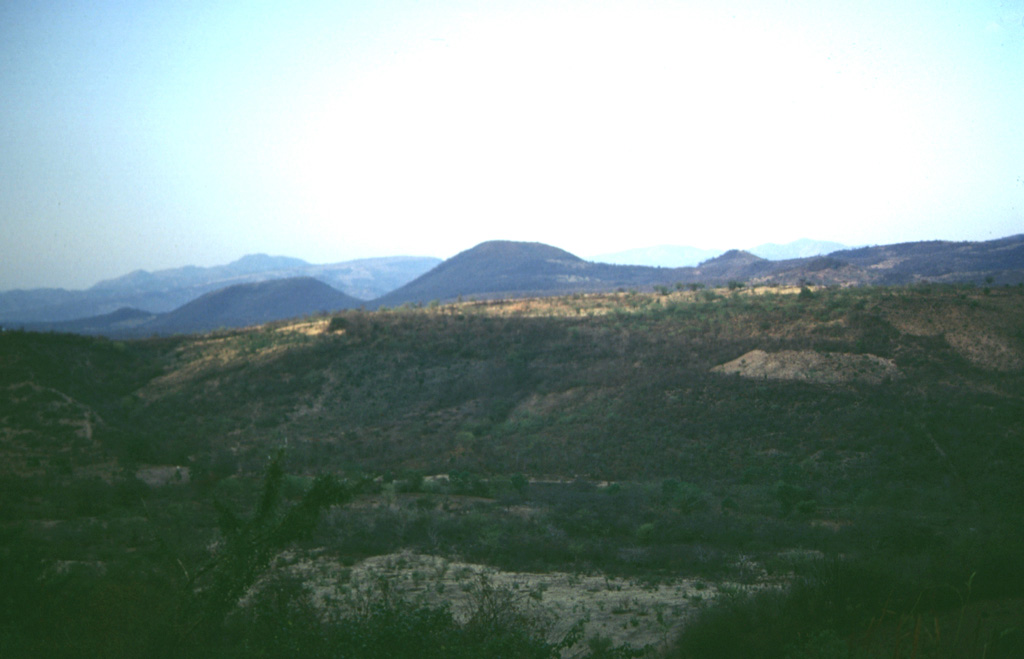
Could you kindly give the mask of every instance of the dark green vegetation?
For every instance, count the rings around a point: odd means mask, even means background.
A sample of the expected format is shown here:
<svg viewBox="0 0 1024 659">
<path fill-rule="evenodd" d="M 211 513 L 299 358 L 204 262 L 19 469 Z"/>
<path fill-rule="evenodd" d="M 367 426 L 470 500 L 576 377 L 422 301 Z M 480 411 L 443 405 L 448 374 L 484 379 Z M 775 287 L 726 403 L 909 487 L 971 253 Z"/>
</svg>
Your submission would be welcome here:
<svg viewBox="0 0 1024 659">
<path fill-rule="evenodd" d="M 790 584 L 721 597 L 698 614 L 679 637 L 652 651 L 674 656 L 854 657 L 869 656 L 1018 656 L 1024 588 L 1024 485 L 1024 293 L 1019 288 L 917 287 L 903 289 L 703 290 L 683 284 L 655 294 L 619 294 L 360 312 L 214 335 L 129 342 L 26 332 L 0 333 L 0 421 L 4 471 L 0 485 L 0 640 L 7 655 L 89 655 L 396 656 L 396 646 L 415 656 L 536 656 L 557 655 L 559 642 L 510 595 L 479 586 L 470 615 L 398 596 L 385 585 L 356 613 L 317 609 L 305 584 L 278 568 L 282 549 L 325 556 L 341 565 L 405 549 L 518 571 L 600 573 L 656 583 L 683 576 L 745 584 Z M 757 350 L 776 356 L 778 369 L 754 378 L 711 370 Z M 799 370 L 808 354 L 839 355 L 830 374 Z M 889 361 L 895 372 L 879 380 L 865 370 L 865 354 Z M 599 657 L 616 652 L 609 640 L 594 637 L 576 647 Z M 238 607 L 238 595 L 259 578 L 272 583 Z"/>
</svg>

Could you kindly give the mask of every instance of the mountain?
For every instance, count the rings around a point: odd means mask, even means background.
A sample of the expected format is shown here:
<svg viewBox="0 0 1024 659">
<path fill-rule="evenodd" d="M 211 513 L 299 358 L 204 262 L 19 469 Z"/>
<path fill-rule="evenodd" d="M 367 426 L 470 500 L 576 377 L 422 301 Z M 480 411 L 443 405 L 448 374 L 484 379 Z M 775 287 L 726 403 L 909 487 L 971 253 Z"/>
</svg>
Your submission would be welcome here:
<svg viewBox="0 0 1024 659">
<path fill-rule="evenodd" d="M 247 276 L 282 271 L 291 271 L 307 267 L 311 265 L 300 259 L 281 256 L 271 256 L 264 254 L 251 254 L 225 265 L 208 267 L 188 266 L 151 272 L 144 270 L 137 270 L 123 276 L 101 281 L 88 289 L 92 291 L 154 292 L 180 288 L 202 286 L 213 283 L 227 281 Z"/>
<path fill-rule="evenodd" d="M 568 252 L 545 244 L 507 241 L 489 241 L 460 253 L 404 286 L 374 301 L 370 306 L 395 306 L 407 303 L 424 303 L 432 300 L 449 301 L 462 297 L 496 298 L 559 294 L 563 293 L 613 290 L 617 287 L 643 285 L 656 278 L 659 269 L 640 266 L 620 266 L 588 262 Z"/>
<path fill-rule="evenodd" d="M 372 307 L 454 300 L 461 296 L 495 299 L 579 292 L 605 292 L 623 288 L 647 288 L 693 283 L 722 287 L 733 280 L 761 285 L 818 285 L 822 286 L 895 285 L 925 281 L 1011 284 L 1024 283 L 1024 234 L 993 241 L 960 243 L 937 241 L 835 251 L 830 254 L 771 261 L 749 251 L 731 250 L 692 267 L 662 268 L 589 262 L 556 247 L 541 244 L 504 241 L 487 242 L 459 254 L 406 285 L 368 304 Z M 823 244 L 798 241 L 784 248 L 815 251 Z"/>
<path fill-rule="evenodd" d="M 1016 284 L 1024 282 L 1024 233 L 1000 239 L 978 242 L 926 241 L 867 247 L 833 252 L 829 257 L 872 271 L 872 283 L 892 285 L 929 281 L 944 283 L 970 281 L 977 283 Z"/>
<path fill-rule="evenodd" d="M 767 243 L 748 249 L 749 252 L 767 260 L 785 260 L 825 255 L 839 250 L 848 249 L 848 246 L 840 243 L 827 241 L 819 241 L 808 239 L 800 239 L 789 243 L 783 244 Z"/>
<path fill-rule="evenodd" d="M 668 245 L 660 245 L 651 247 L 634 249 L 595 256 L 589 259 L 596 262 L 625 265 L 643 265 L 657 267 L 692 267 L 722 254 L 727 250 L 717 249 L 704 249 L 686 246 Z M 784 244 L 767 243 L 749 249 L 748 252 L 764 259 L 778 261 L 817 256 L 848 248 L 848 246 L 835 242 L 802 239 Z"/>
<path fill-rule="evenodd" d="M 0 292 L 0 322 L 11 323 L 55 322 L 104 315 L 125 307 L 130 307 L 156 313 L 169 312 L 205 294 L 236 284 L 306 276 L 312 277 L 353 297 L 368 300 L 378 297 L 408 282 L 440 263 L 440 258 L 400 256 L 356 260 L 332 264 L 316 265 L 295 258 L 257 254 L 246 256 L 226 265 L 209 267 L 189 266 L 152 272 L 138 270 L 116 278 L 102 281 L 86 290 L 41 289 Z"/>
<path fill-rule="evenodd" d="M 776 261 L 755 262 L 747 259 L 743 267 L 737 267 L 733 256 L 733 277 L 758 284 L 798 285 L 804 283 L 820 285 L 903 285 L 927 282 L 1014 285 L 1024 283 L 1024 233 L 996 240 L 975 242 L 926 241 L 838 250 L 825 255 Z M 721 272 L 721 266 L 709 270 L 708 265 L 716 265 L 714 260 L 696 268 L 701 280 Z M 725 259 L 729 253 L 718 258 Z"/>
<path fill-rule="evenodd" d="M 639 265 L 655 267 L 675 267 L 696 266 L 701 262 L 720 255 L 726 250 L 716 249 L 703 249 L 694 247 L 671 245 L 659 245 L 651 247 L 631 249 L 619 252 L 604 254 L 591 257 L 591 261 L 595 262 L 622 265 Z"/>
<path fill-rule="evenodd" d="M 750 251 L 730 250 L 693 266 L 670 268 L 589 262 L 552 245 L 507 241 L 486 241 L 443 262 L 418 256 L 362 260 L 330 265 L 303 265 L 299 276 L 286 269 L 262 270 L 305 263 L 295 259 L 256 255 L 213 269 L 191 267 L 152 273 L 140 271 L 96 285 L 93 290 L 76 292 L 53 289 L 0 293 L 0 322 L 10 326 L 58 328 L 53 322 L 85 318 L 90 332 L 99 327 L 134 325 L 156 331 L 198 331 L 218 326 L 265 321 L 253 306 L 233 320 L 229 315 L 211 325 L 201 319 L 226 313 L 207 308 L 172 328 L 170 320 L 96 319 L 126 307 L 157 315 L 154 310 L 176 310 L 204 295 L 245 282 L 313 278 L 339 294 L 345 289 L 345 299 L 303 292 L 298 299 L 324 299 L 320 305 L 300 305 L 294 315 L 335 308 L 395 306 L 470 297 L 488 299 L 600 292 L 693 284 L 720 286 L 736 281 L 757 285 L 813 286 L 899 285 L 923 282 L 1010 285 L 1024 283 L 1024 234 L 990 241 L 976 242 L 927 241 L 839 250 L 828 254 L 772 261 Z M 798 240 L 786 249 L 818 251 L 824 244 Z M 355 288 L 370 293 L 386 286 L 391 292 L 358 298 L 346 292 Z M 229 275 L 228 280 L 185 286 L 204 277 Z M 282 318 L 287 304 L 272 302 L 274 319 Z M 70 332 L 83 325 L 74 323 L 64 326 Z"/>
<path fill-rule="evenodd" d="M 331 265 L 310 266 L 304 270 L 304 274 L 315 278 L 354 297 L 364 300 L 372 300 L 398 288 L 440 264 L 442 260 L 434 257 L 395 256 L 355 260 Z"/>
<path fill-rule="evenodd" d="M 723 254 L 702 263 L 692 270 L 693 276 L 705 282 L 712 282 L 717 283 L 723 280 L 740 280 L 744 281 L 762 275 L 773 268 L 770 262 L 749 252 L 741 250 L 729 250 Z"/>
<path fill-rule="evenodd" d="M 248 274 L 273 271 L 301 269 L 310 265 L 306 261 L 296 258 L 281 256 L 270 256 L 262 253 L 258 254 L 247 255 L 229 264 L 224 268 L 238 274 Z"/>
<path fill-rule="evenodd" d="M 271 256 L 264 254 L 254 254 L 245 256 L 226 265 L 207 267 L 188 266 L 151 272 L 144 270 L 137 270 L 122 276 L 102 281 L 90 287 L 89 291 L 105 291 L 125 293 L 151 293 L 221 284 L 228 282 L 242 283 L 238 279 L 247 279 L 252 276 L 284 271 L 292 272 L 311 265 L 300 259 L 281 256 Z"/>
<path fill-rule="evenodd" d="M 80 319 L 50 323 L 23 323 L 24 329 L 35 331 L 51 331 L 125 338 L 159 335 L 200 333 L 220 328 L 236 328 L 303 316 L 319 312 L 329 312 L 359 307 L 364 303 L 308 276 L 234 285 L 204 295 L 170 312 L 157 314 L 126 307 L 111 313 Z"/>
<path fill-rule="evenodd" d="M 256 254 L 245 256 L 229 264 L 204 268 L 193 266 L 150 272 L 141 270 L 94 285 L 89 291 L 115 291 L 123 293 L 156 293 L 183 290 L 192 292 L 190 299 L 195 299 L 198 295 L 233 284 L 303 276 L 313 277 L 354 297 L 368 300 L 378 297 L 408 282 L 441 262 L 435 257 L 398 256 L 361 259 L 331 264 L 315 265 L 296 258 Z M 163 311 L 175 308 L 188 299 L 167 308 L 138 305 Z"/>
<path fill-rule="evenodd" d="M 124 307 L 111 313 L 71 320 L 48 323 L 26 323 L 20 325 L 25 329 L 33 331 L 47 331 L 91 335 L 120 336 L 145 335 L 144 327 L 158 318 L 160 315 L 128 307 Z"/>
<path fill-rule="evenodd" d="M 362 302 L 310 277 L 293 278 L 235 285 L 207 294 L 171 312 L 160 316 L 144 326 L 145 330 L 163 334 L 178 333 L 194 333 L 225 327 L 241 327 L 301 316 L 322 311 L 333 311 L 358 307 Z"/>
</svg>

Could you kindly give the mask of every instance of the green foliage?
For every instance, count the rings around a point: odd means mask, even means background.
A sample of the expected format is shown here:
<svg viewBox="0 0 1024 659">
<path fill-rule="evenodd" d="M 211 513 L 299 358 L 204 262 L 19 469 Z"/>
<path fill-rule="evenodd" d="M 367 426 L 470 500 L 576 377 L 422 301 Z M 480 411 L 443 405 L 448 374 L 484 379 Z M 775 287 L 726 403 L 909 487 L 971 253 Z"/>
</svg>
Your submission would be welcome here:
<svg viewBox="0 0 1024 659">
<path fill-rule="evenodd" d="M 515 570 L 600 572 L 654 581 L 687 574 L 748 584 L 798 572 L 803 586 L 764 594 L 764 605 L 726 597 L 706 656 L 743 656 L 722 648 L 771 646 L 775 656 L 841 653 L 879 611 L 878 593 L 900 593 L 898 610 L 911 630 L 917 623 L 914 597 L 962 589 L 963 572 L 975 572 L 972 598 L 1014 598 L 1024 593 L 1021 465 L 1024 461 L 1024 386 L 1012 361 L 1024 348 L 1024 313 L 1019 292 L 931 286 L 914 289 L 815 290 L 811 296 L 764 292 L 722 296 L 722 289 L 667 296 L 638 293 L 341 314 L 333 332 L 299 338 L 280 331 L 232 332 L 208 338 L 114 343 L 79 337 L 17 333 L 0 334 L 0 421 L 8 431 L 0 503 L 5 529 L 22 528 L 0 548 L 15 567 L 3 573 L 4 610 L 18 622 L 0 625 L 31 656 L 58 656 L 77 643 L 89 655 L 136 654 L 186 639 L 188 650 L 242 656 L 339 654 L 333 639 L 373 639 L 401 606 L 416 634 L 471 646 L 467 629 L 444 610 L 394 602 L 364 621 L 312 617 L 306 587 L 273 567 L 281 548 L 328 547 L 346 562 L 401 549 L 447 555 Z M 827 384 L 723 376 L 711 369 L 754 350 L 870 354 L 893 360 L 900 374 L 881 385 L 853 380 Z M 373 504 L 334 508 L 314 530 L 312 522 L 333 490 L 304 475 L 319 472 L 382 475 Z M 807 556 L 846 556 L 856 577 L 817 580 L 806 574 Z M 135 477 L 144 467 L 169 465 L 190 468 L 190 483 L 146 484 Z M 291 476 L 271 472 L 258 484 L 267 453 L 287 436 Z M 273 583 L 253 610 L 236 605 L 248 583 Z M 155 602 L 126 616 L 115 593 Z M 899 567 L 895 575 L 856 567 L 870 558 Z M 182 566 L 189 567 L 188 605 L 178 612 Z M 989 646 L 1012 643 L 1013 632 L 1003 628 Z M 99 625 L 98 612 L 126 623 Z M 66 621 L 63 637 L 46 618 Z M 76 566 L 61 577 L 56 566 Z"/>
<path fill-rule="evenodd" d="M 525 475 L 516 473 L 511 478 L 511 485 L 520 496 L 525 496 L 529 484 L 529 480 Z"/>
<path fill-rule="evenodd" d="M 787 590 L 764 590 L 728 598 L 724 603 L 702 610 L 680 635 L 671 656 L 691 658 L 732 656 L 797 659 L 816 657 L 855 659 L 884 656 L 963 657 L 1013 656 L 1021 647 L 1013 626 L 985 622 L 983 615 L 974 620 L 971 634 L 966 633 L 964 619 L 971 613 L 973 574 L 964 580 L 961 566 L 950 566 L 923 580 L 917 572 L 921 567 L 919 563 L 874 558 L 817 561 L 798 569 L 798 577 Z"/>
<path fill-rule="evenodd" d="M 662 482 L 662 495 L 668 504 L 686 515 L 705 509 L 708 505 L 709 496 L 705 491 L 694 483 L 672 479 L 667 479 Z"/>
<path fill-rule="evenodd" d="M 462 495 L 489 496 L 489 489 L 487 483 L 481 479 L 480 475 L 467 470 L 462 470 L 456 469 L 449 472 L 449 480 L 453 492 Z"/>
<path fill-rule="evenodd" d="M 220 517 L 219 526 L 223 535 L 223 543 L 213 558 L 190 579 L 186 589 L 196 593 L 189 604 L 192 619 L 186 632 L 202 640 L 211 639 L 219 633 L 225 618 L 248 588 L 265 572 L 274 556 L 293 542 L 311 535 L 322 511 L 331 506 L 343 504 L 353 497 L 357 488 L 340 483 L 330 476 L 319 476 L 303 495 L 300 501 L 283 512 L 279 512 L 282 503 L 282 488 L 287 483 L 283 467 L 284 451 L 279 450 L 267 467 L 260 499 L 252 516 L 247 519 L 238 517 L 226 505 L 219 505 Z"/>
<path fill-rule="evenodd" d="M 773 492 L 775 497 L 779 504 L 782 515 L 788 515 L 795 510 L 804 513 L 813 512 L 814 508 L 812 495 L 806 488 L 789 483 L 781 479 L 775 484 Z"/>
<path fill-rule="evenodd" d="M 637 529 L 636 536 L 638 542 L 645 545 L 652 544 L 655 540 L 657 532 L 657 526 L 653 523 L 649 522 L 640 525 Z"/>
</svg>

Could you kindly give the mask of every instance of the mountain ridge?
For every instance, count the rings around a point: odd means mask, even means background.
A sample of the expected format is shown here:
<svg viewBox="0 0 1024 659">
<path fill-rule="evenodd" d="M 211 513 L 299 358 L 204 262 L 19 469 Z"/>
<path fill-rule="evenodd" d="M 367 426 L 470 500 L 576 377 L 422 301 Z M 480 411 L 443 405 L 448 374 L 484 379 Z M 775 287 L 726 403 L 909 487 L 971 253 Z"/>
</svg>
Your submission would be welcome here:
<svg viewBox="0 0 1024 659">
<path fill-rule="evenodd" d="M 20 323 L 27 328 L 119 335 L 198 332 L 221 327 L 250 325 L 323 311 L 363 307 L 370 309 L 455 301 L 465 298 L 480 299 L 520 298 L 627 290 L 651 290 L 690 285 L 723 286 L 738 283 L 767 286 L 829 286 L 902 285 L 929 282 L 995 285 L 1024 284 L 1024 234 L 989 241 L 977 242 L 926 241 L 840 250 L 827 255 L 772 261 L 745 250 L 730 250 L 691 267 L 667 268 L 589 262 L 560 248 L 541 243 L 498 240 L 481 243 L 442 262 L 412 280 L 371 301 L 356 298 L 311 277 L 293 277 L 225 286 L 146 320 L 144 309 L 126 319 L 107 312 L 60 323 Z M 289 295 L 304 304 L 293 305 L 279 296 L 273 282 L 290 281 L 295 288 Z M 129 281 L 149 280 L 144 274 L 128 273 Z M 308 282 L 303 280 L 318 281 L 323 287 L 313 291 Z M 237 287 L 258 283 L 266 285 L 251 289 Z M 188 306 L 199 299 L 206 299 L 202 304 Z"/>
<path fill-rule="evenodd" d="M 395 291 L 368 303 L 369 308 L 454 300 L 467 296 L 495 298 L 610 291 L 619 288 L 649 288 L 687 284 L 722 286 L 736 281 L 759 285 L 821 286 L 902 285 L 931 281 L 937 283 L 1012 284 L 1024 283 L 1024 234 L 989 241 L 975 242 L 930 241 L 848 249 L 827 254 L 773 261 L 744 250 L 730 250 L 691 267 L 668 268 L 618 265 L 585 261 L 565 251 L 539 243 L 487 242 L 462 252 Z"/>
<path fill-rule="evenodd" d="M 154 313 L 169 312 L 207 293 L 236 284 L 309 275 L 357 299 L 370 300 L 398 287 L 440 263 L 436 257 L 399 256 L 371 258 L 328 264 L 309 264 L 300 259 L 257 254 L 247 256 L 222 266 L 201 267 L 192 265 L 156 271 L 137 270 L 113 279 L 104 280 L 85 290 L 47 289 L 16 290 L 0 292 L 0 323 L 31 323 L 60 322 L 104 315 L 125 307 L 131 307 Z"/>
<path fill-rule="evenodd" d="M 656 267 L 694 267 L 707 260 L 725 253 L 726 249 L 708 249 L 686 246 L 665 244 L 591 256 L 588 260 L 595 262 L 623 265 L 642 265 Z M 766 243 L 744 250 L 763 258 L 774 261 L 823 255 L 839 250 L 849 249 L 849 246 L 836 242 L 803 238 L 784 244 Z"/>
<path fill-rule="evenodd" d="M 170 312 L 153 313 L 126 306 L 111 313 L 78 319 L 51 323 L 24 324 L 23 328 L 32 331 L 52 331 L 82 334 L 104 335 L 113 338 L 134 338 L 154 335 L 193 334 L 224 328 L 238 328 L 317 313 L 338 311 L 359 307 L 364 303 L 309 276 L 236 284 L 203 295 Z"/>
</svg>

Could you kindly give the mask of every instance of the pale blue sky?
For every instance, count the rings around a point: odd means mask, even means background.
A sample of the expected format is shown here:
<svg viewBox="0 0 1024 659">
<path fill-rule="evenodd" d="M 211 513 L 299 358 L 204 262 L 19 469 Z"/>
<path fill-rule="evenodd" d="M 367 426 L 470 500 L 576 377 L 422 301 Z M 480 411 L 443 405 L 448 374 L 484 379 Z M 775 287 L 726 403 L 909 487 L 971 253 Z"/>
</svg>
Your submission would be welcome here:
<svg viewBox="0 0 1024 659">
<path fill-rule="evenodd" d="M 811 238 L 861 245 L 927 239 L 982 240 L 1024 232 L 1024 1 L 742 2 L 572 1 L 412 2 L 115 2 L 10 0 L 0 4 L 0 289 L 45 286 L 80 288 L 132 270 L 220 264 L 257 251 L 321 262 L 400 254 L 448 257 L 486 239 L 547 242 L 582 256 L 659 244 L 727 248 Z"/>
</svg>

